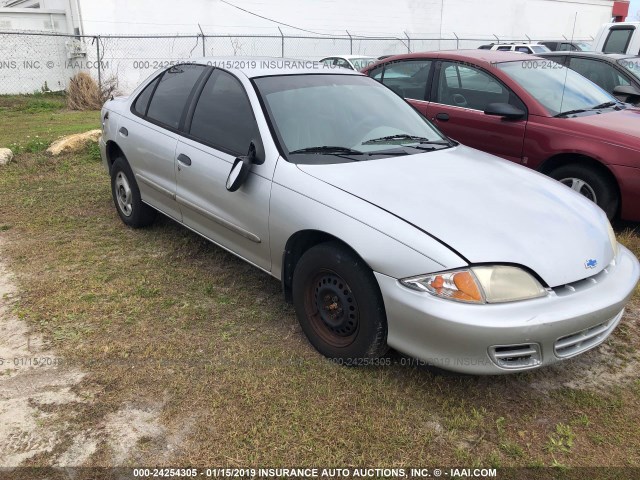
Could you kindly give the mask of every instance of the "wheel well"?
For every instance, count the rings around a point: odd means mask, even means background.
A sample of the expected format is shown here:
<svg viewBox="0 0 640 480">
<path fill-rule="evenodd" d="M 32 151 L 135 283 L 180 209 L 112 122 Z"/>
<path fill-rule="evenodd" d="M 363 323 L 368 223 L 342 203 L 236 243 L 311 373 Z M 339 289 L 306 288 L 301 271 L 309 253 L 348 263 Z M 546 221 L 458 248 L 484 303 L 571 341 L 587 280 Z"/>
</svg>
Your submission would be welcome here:
<svg viewBox="0 0 640 480">
<path fill-rule="evenodd" d="M 118 145 L 113 141 L 109 140 L 106 145 L 106 154 L 109 170 L 115 160 L 115 159 L 121 157 L 126 158 L 124 154 Z"/>
<path fill-rule="evenodd" d="M 282 287 L 286 302 L 292 302 L 292 286 L 293 276 L 297 263 L 306 251 L 313 247 L 322 243 L 331 242 L 338 242 L 358 256 L 359 256 L 355 250 L 343 241 L 336 237 L 325 232 L 314 230 L 304 230 L 294 234 L 288 239 L 283 253 L 282 266 Z"/>
<path fill-rule="evenodd" d="M 547 159 L 539 169 L 540 172 L 548 175 L 554 170 L 560 167 L 571 164 L 576 164 L 589 167 L 596 171 L 605 177 L 611 184 L 615 186 L 619 199 L 620 197 L 620 189 L 616 178 L 609 168 L 597 160 L 585 155 L 577 154 L 560 154 Z"/>
</svg>

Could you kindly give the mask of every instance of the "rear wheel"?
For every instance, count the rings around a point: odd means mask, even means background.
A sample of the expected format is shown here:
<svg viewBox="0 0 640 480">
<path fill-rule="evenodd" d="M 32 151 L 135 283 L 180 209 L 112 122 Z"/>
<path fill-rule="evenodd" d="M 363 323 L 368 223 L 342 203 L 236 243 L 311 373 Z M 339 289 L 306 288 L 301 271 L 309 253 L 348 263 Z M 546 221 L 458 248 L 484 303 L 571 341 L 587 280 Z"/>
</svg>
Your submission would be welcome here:
<svg viewBox="0 0 640 480">
<path fill-rule="evenodd" d="M 570 164 L 558 168 L 552 171 L 549 175 L 575 191 L 581 194 L 595 203 L 604 210 L 608 218 L 612 219 L 615 215 L 618 209 L 619 201 L 617 190 L 614 184 L 606 177 L 593 168 L 575 164 Z"/>
<path fill-rule="evenodd" d="M 297 316 L 302 328 L 312 345 L 321 353 L 327 357 L 355 365 L 362 360 L 378 358 L 384 355 L 388 349 L 386 342 L 387 332 L 387 324 L 383 301 L 376 281 L 371 271 L 361 259 L 337 242 L 331 242 L 318 245 L 308 250 L 299 261 L 294 272 L 292 294 Z"/>
<path fill-rule="evenodd" d="M 113 200 L 117 211 L 120 217 L 125 224 L 133 228 L 138 228 L 147 226 L 153 223 L 157 214 L 156 210 L 142 202 L 140 192 L 131 168 L 124 158 L 118 157 L 114 162 L 111 168 L 111 184 Z"/>
</svg>

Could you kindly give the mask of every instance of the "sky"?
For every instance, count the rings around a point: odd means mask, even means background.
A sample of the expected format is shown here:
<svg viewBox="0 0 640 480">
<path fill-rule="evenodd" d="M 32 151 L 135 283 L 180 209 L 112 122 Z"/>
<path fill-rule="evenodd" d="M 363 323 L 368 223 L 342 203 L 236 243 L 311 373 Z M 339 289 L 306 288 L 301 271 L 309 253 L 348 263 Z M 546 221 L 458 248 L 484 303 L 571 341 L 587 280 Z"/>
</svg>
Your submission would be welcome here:
<svg viewBox="0 0 640 480">
<path fill-rule="evenodd" d="M 630 4 L 629 13 L 629 17 L 627 17 L 631 20 L 638 20 L 638 16 L 640 11 L 640 0 L 631 0 Z"/>
</svg>

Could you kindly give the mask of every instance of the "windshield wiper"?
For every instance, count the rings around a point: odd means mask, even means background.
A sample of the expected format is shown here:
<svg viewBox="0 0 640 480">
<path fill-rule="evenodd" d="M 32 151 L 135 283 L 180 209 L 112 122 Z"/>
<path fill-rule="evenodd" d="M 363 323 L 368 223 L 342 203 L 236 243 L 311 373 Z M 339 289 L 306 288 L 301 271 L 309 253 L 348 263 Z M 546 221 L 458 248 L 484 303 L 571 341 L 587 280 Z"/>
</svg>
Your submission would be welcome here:
<svg viewBox="0 0 640 480">
<path fill-rule="evenodd" d="M 594 110 L 603 109 L 607 108 L 612 107 L 618 104 L 618 102 L 610 101 L 598 105 L 591 108 L 592 109 Z"/>
<path fill-rule="evenodd" d="M 574 114 L 582 113 L 590 111 L 603 109 L 613 107 L 619 104 L 619 102 L 609 101 L 595 106 L 587 109 L 577 109 L 564 112 L 557 114 L 556 117 L 561 117 Z"/>
<path fill-rule="evenodd" d="M 564 112 L 559 113 L 554 117 L 562 117 L 575 114 L 582 113 L 589 111 L 589 109 L 574 109 L 576 110 L 572 110 Z"/>
<path fill-rule="evenodd" d="M 288 153 L 293 154 L 302 154 L 306 153 L 315 154 L 340 154 L 359 155 L 363 155 L 363 152 L 346 147 L 338 146 L 319 146 L 315 147 L 311 147 L 295 150 Z"/>
<path fill-rule="evenodd" d="M 391 141 L 395 141 L 408 140 L 418 142 L 431 142 L 428 138 L 418 136 L 414 136 L 406 134 L 398 134 L 396 135 L 387 136 L 368 140 L 362 143 L 363 145 L 367 145 L 379 143 L 385 143 Z"/>
</svg>

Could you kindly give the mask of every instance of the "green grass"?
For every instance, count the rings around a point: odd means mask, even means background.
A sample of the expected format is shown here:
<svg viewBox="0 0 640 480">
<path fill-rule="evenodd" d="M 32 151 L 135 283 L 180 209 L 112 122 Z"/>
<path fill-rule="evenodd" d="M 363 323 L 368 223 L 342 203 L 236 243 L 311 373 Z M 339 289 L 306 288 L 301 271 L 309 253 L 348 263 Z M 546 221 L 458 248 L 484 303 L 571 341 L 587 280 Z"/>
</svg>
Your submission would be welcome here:
<svg viewBox="0 0 640 480">
<path fill-rule="evenodd" d="M 114 211 L 107 178 L 94 147 L 78 154 L 55 158 L 24 148 L 13 163 L 0 170 L 0 190 L 3 200 L 0 234 L 6 241 L 3 250 L 17 276 L 21 292 L 16 312 L 64 359 L 88 374 L 81 387 L 95 393 L 92 401 L 65 412 L 68 430 L 99 429 L 106 415 L 132 403 L 140 408 L 159 408 L 168 439 L 140 444 L 147 465 L 242 466 L 442 466 L 446 465 L 511 466 L 547 466 L 640 465 L 640 383 L 627 382 L 590 389 L 564 385 L 583 369 L 604 362 L 610 357 L 593 351 L 585 368 L 570 362 L 551 369 L 503 377 L 442 376 L 426 369 L 402 367 L 397 361 L 386 367 L 345 369 L 320 357 L 304 338 L 291 307 L 283 301 L 279 282 L 163 217 L 148 230 L 126 229 Z M 40 111 L 16 110 L 5 97 L 0 100 L 0 143 L 12 144 L 30 137 L 48 138 L 98 127 L 98 112 Z M 639 347 L 637 298 L 626 317 L 627 332 L 614 335 L 610 343 L 624 343 L 632 350 L 614 349 L 612 355 L 632 355 Z M 627 230 L 619 238 L 640 255 L 639 236 Z M 109 458 L 101 444 L 94 460 Z M 46 465 L 51 459 L 44 453 L 34 462 Z M 164 447 L 171 441 L 179 443 L 171 452 Z"/>
<path fill-rule="evenodd" d="M 46 149 L 51 142 L 62 136 L 99 128 L 99 112 L 91 111 L 85 112 L 71 111 L 65 110 L 65 97 L 59 94 L 41 94 L 30 96 L 25 95 L 15 96 L 0 96 L 0 113 L 2 129 L 0 129 L 0 148 L 10 148 L 16 153 L 34 153 Z"/>
</svg>

